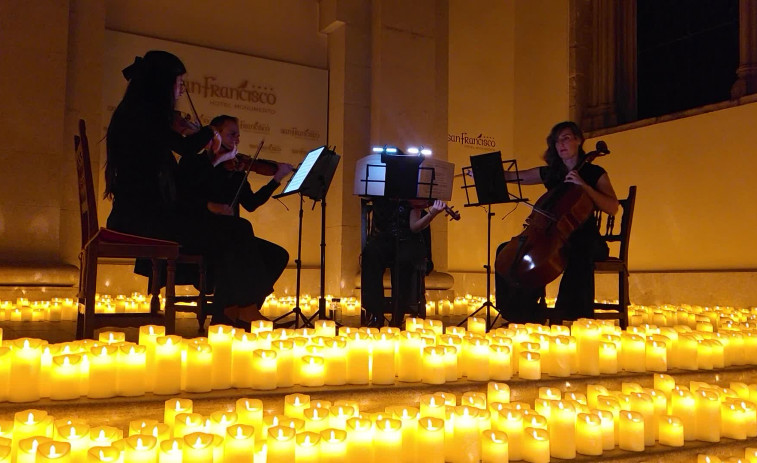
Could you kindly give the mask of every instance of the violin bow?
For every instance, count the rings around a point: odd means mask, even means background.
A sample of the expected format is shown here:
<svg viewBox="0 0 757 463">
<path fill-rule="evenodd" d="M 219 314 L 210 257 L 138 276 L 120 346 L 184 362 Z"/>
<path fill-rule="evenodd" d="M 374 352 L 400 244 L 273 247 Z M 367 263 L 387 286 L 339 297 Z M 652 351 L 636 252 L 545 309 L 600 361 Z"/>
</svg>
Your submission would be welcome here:
<svg viewBox="0 0 757 463">
<path fill-rule="evenodd" d="M 199 126 L 202 127 L 202 123 L 200 119 L 197 111 L 194 105 L 189 91 L 187 86 L 185 84 L 184 86 L 184 92 L 187 97 L 189 103 L 194 116 L 195 116 L 196 121 Z"/>
<path fill-rule="evenodd" d="M 264 145 L 264 139 L 261 139 L 255 154 L 252 158 L 247 167 L 238 187 L 235 195 L 233 200 L 230 204 L 231 208 L 234 209 L 238 202 L 241 191 L 243 187 L 254 162 L 258 157 Z"/>
</svg>

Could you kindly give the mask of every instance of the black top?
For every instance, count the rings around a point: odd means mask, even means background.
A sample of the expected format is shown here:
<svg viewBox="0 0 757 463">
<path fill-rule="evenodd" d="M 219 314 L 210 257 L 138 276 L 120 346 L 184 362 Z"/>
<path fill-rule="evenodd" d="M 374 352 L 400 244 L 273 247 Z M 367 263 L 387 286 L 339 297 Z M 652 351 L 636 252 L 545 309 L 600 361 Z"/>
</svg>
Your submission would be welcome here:
<svg viewBox="0 0 757 463">
<path fill-rule="evenodd" d="M 175 220 L 177 203 L 176 178 L 177 164 L 173 152 L 185 157 L 194 157 L 211 140 L 213 133 L 211 128 L 205 127 L 193 135 L 185 137 L 174 131 L 167 125 L 149 113 L 141 114 L 126 110 L 120 104 L 114 113 L 109 126 L 107 143 L 108 151 L 108 162 L 115 171 L 115 177 L 111 189 L 113 193 L 113 207 L 108 219 L 108 227 L 121 231 L 159 238 L 173 238 L 170 224 Z"/>
<path fill-rule="evenodd" d="M 579 172 L 582 179 L 590 186 L 595 189 L 600 177 L 606 173 L 605 169 L 597 165 L 589 163 L 583 166 Z M 549 166 L 542 166 L 540 169 L 540 176 L 543 183 L 548 190 L 558 186 L 563 183 L 564 177 L 560 178 L 555 178 L 549 175 L 550 174 L 550 170 Z"/>
<path fill-rule="evenodd" d="M 401 201 L 392 200 L 381 197 L 377 197 L 373 201 L 372 237 L 387 236 L 403 239 L 407 239 L 416 234 L 411 232 L 409 222 L 411 207 L 409 201 L 399 200 Z"/>
</svg>

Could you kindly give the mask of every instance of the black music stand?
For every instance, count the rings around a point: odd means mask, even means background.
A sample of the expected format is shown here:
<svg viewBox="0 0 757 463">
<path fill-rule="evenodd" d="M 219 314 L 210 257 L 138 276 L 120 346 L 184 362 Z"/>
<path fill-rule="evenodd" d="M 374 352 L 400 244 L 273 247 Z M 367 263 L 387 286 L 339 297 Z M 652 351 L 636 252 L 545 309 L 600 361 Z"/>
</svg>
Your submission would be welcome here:
<svg viewBox="0 0 757 463">
<path fill-rule="evenodd" d="M 461 188 L 465 189 L 466 199 L 465 207 L 484 206 L 487 214 L 487 261 L 484 267 L 486 271 L 486 301 L 472 313 L 466 316 L 457 326 L 462 326 L 469 319 L 482 310 L 486 308 L 486 331 L 490 330 L 499 318 L 499 312 L 491 300 L 491 219 L 495 214 L 490 210 L 493 204 L 528 202 L 522 196 L 520 180 L 516 160 L 501 160 L 501 152 L 495 152 L 471 156 L 471 166 L 463 167 L 462 169 L 464 184 Z M 515 173 L 518 186 L 518 195 L 513 194 L 508 191 L 505 176 L 505 170 Z M 470 187 L 476 189 L 477 202 L 471 202 L 469 192 Z M 469 185 L 467 180 L 473 172 L 474 183 Z M 491 319 L 491 308 L 497 311 L 496 318 Z"/>
<path fill-rule="evenodd" d="M 301 274 L 302 265 L 301 256 L 303 212 L 303 203 L 306 196 L 315 201 L 321 201 L 322 208 L 321 241 L 321 297 L 319 301 L 319 309 L 316 315 L 325 315 L 325 308 L 322 304 L 324 288 L 325 232 L 325 197 L 339 162 L 340 156 L 326 146 L 321 146 L 309 152 L 287 184 L 282 193 L 272 197 L 277 198 L 294 194 L 299 194 L 300 202 L 298 220 L 298 243 L 296 265 L 296 303 L 293 309 L 273 320 L 274 324 L 294 314 L 293 321 L 280 323 L 281 325 L 295 328 L 304 327 L 313 327 L 311 320 L 304 316 L 300 306 Z"/>
<path fill-rule="evenodd" d="M 408 155 L 401 152 L 397 155 L 385 153 L 381 155 L 381 164 L 366 164 L 365 180 L 361 180 L 364 184 L 364 196 L 377 196 L 369 194 L 370 183 L 383 183 L 383 197 L 390 199 L 398 203 L 403 200 L 420 199 L 432 199 L 435 175 L 435 169 L 428 167 L 419 167 L 424 160 L 423 156 Z M 392 297 L 392 325 L 399 326 L 404 315 L 400 313 L 399 298 L 399 270 L 400 266 L 399 251 L 399 236 L 397 236 L 395 242 L 394 268 L 392 272 L 392 288 L 396 293 L 396 297 Z M 428 197 L 418 197 L 419 185 L 428 185 Z M 383 178 L 370 175 L 370 168 L 379 169 L 385 169 Z M 430 172 L 430 181 L 422 181 L 418 179 L 420 171 Z"/>
</svg>

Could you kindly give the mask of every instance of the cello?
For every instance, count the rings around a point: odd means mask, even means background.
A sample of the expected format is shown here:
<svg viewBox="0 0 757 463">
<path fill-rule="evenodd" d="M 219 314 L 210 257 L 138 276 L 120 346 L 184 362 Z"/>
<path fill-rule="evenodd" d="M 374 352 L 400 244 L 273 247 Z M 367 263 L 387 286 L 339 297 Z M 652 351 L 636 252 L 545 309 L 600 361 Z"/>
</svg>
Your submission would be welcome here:
<svg viewBox="0 0 757 463">
<path fill-rule="evenodd" d="M 526 288 L 535 288 L 542 287 L 554 280 L 563 272 L 566 262 L 564 247 L 571 234 L 593 214 L 595 204 L 586 192 L 580 186 L 573 183 L 563 183 L 546 192 L 537 200 L 521 234 L 514 238 L 498 253 L 495 263 L 495 270 L 499 275 L 518 286 Z M 586 154 L 581 162 L 574 170 L 579 172 L 585 165 L 590 163 L 596 158 L 610 153 L 605 141 L 598 141 L 595 150 Z"/>
</svg>

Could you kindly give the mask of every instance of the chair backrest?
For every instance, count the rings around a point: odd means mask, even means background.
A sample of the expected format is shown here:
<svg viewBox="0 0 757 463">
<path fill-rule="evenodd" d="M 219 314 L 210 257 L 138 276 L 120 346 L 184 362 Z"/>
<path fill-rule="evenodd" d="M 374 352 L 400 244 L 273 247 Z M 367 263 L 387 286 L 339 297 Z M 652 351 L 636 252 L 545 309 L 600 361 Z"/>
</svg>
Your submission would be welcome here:
<svg viewBox="0 0 757 463">
<path fill-rule="evenodd" d="M 636 186 L 634 185 L 629 187 L 629 192 L 627 198 L 619 200 L 622 210 L 620 226 L 616 227 L 615 216 L 605 214 L 599 211 L 595 211 L 595 216 L 599 230 L 606 242 L 619 242 L 620 246 L 618 256 L 619 259 L 627 263 L 630 235 L 636 196 Z"/>
<path fill-rule="evenodd" d="M 74 144 L 76 159 L 78 179 L 78 185 L 80 204 L 82 248 L 97 232 L 99 228 L 96 205 L 96 200 L 91 165 L 88 141 L 86 133 L 85 121 L 80 118 L 79 125 L 79 134 L 74 136 Z"/>
</svg>

